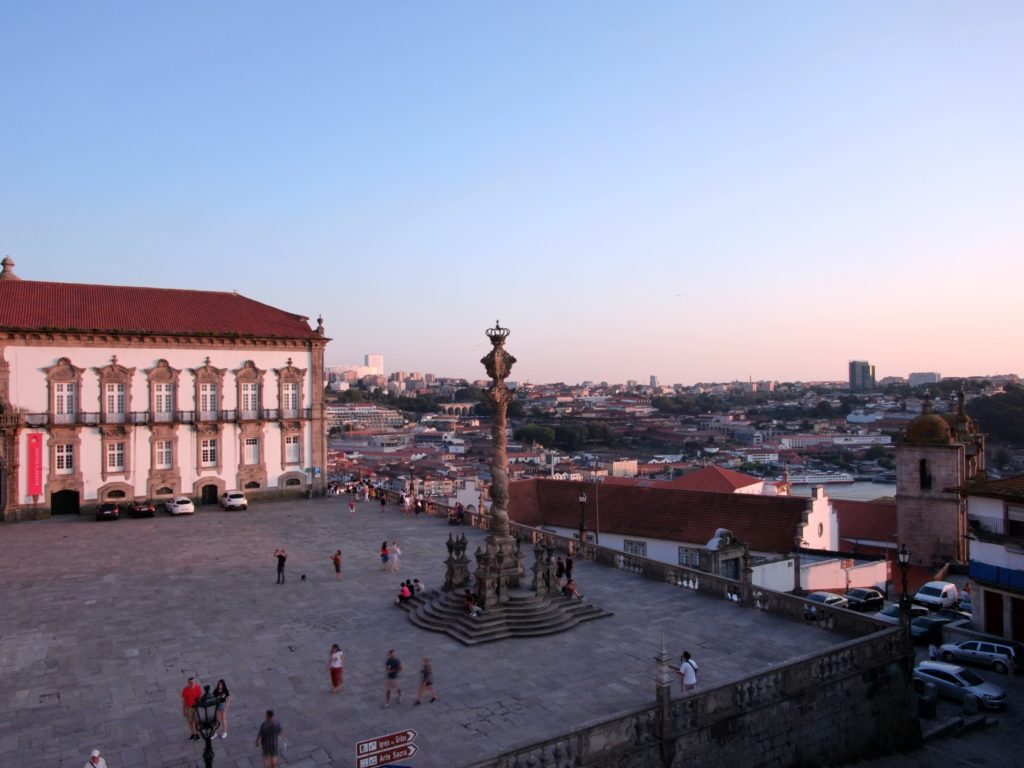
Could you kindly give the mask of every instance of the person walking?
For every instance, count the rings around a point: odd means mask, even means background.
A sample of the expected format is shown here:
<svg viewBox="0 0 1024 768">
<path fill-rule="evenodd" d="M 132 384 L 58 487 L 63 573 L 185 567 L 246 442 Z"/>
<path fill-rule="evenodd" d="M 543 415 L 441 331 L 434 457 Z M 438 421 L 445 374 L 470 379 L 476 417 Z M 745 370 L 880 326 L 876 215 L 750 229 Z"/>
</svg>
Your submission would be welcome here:
<svg viewBox="0 0 1024 768">
<path fill-rule="evenodd" d="M 389 560 L 391 572 L 398 572 L 400 569 L 400 558 L 402 554 L 397 541 L 393 541 L 389 549 Z"/>
<path fill-rule="evenodd" d="M 567 554 L 565 562 L 565 576 L 567 580 L 572 580 L 573 564 L 573 560 L 571 556 Z"/>
<path fill-rule="evenodd" d="M 433 703 L 437 699 L 437 695 L 433 685 L 432 666 L 430 657 L 424 656 L 420 675 L 421 679 L 418 693 L 418 697 L 415 703 L 417 705 L 421 705 L 425 693 L 429 692 L 431 697 L 429 702 Z"/>
<path fill-rule="evenodd" d="M 102 757 L 99 749 L 93 749 L 90 754 L 90 758 L 84 766 L 84 768 L 107 768 L 107 764 L 104 758 Z"/>
<path fill-rule="evenodd" d="M 194 705 L 203 696 L 203 690 L 194 677 L 188 677 L 187 682 L 181 693 L 183 709 L 183 715 L 188 725 L 190 733 L 189 740 L 199 740 L 197 728 L 197 713 Z"/>
<path fill-rule="evenodd" d="M 278 548 L 280 549 L 275 549 L 274 554 L 277 560 L 277 584 L 285 584 L 285 565 L 287 558 L 287 554 L 284 548 Z"/>
<path fill-rule="evenodd" d="M 255 745 L 262 748 L 262 768 L 278 768 L 279 762 L 279 753 L 287 743 L 280 723 L 275 719 L 273 710 L 267 710 L 264 722 L 260 726 L 256 739 Z"/>
<path fill-rule="evenodd" d="M 216 713 L 217 721 L 221 729 L 221 738 L 226 740 L 228 733 L 228 708 L 230 697 L 230 692 L 224 679 L 219 679 L 213 691 L 214 695 L 221 697 L 222 700 L 216 705 Z"/>
<path fill-rule="evenodd" d="M 383 488 L 379 488 L 378 493 L 380 500 L 381 511 L 384 511 L 387 505 L 387 500 L 386 495 Z"/>
<path fill-rule="evenodd" d="M 350 517 L 355 517 L 356 509 L 356 500 L 355 495 L 352 495 L 349 500 L 348 505 L 350 512 Z"/>
<path fill-rule="evenodd" d="M 385 708 L 389 707 L 391 702 L 392 694 L 396 693 L 396 703 L 402 704 L 402 693 L 399 682 L 399 675 L 402 670 L 402 664 L 395 654 L 394 649 L 389 649 L 385 664 L 386 677 L 385 684 Z"/>
<path fill-rule="evenodd" d="M 382 543 L 380 552 L 381 566 L 381 570 L 384 571 L 388 570 L 389 551 L 387 542 L 386 540 Z"/>
<path fill-rule="evenodd" d="M 328 664 L 330 672 L 332 688 L 332 693 L 337 693 L 343 685 L 343 654 L 338 644 L 334 643 L 331 647 Z"/>
<path fill-rule="evenodd" d="M 342 579 L 342 564 L 343 558 L 341 550 L 339 548 L 330 558 L 333 564 L 336 576 L 336 580 Z"/>
<path fill-rule="evenodd" d="M 697 664 L 688 651 L 684 651 L 680 659 L 680 666 L 677 673 L 681 675 L 682 680 L 683 694 L 687 693 L 695 689 L 697 681 L 697 674 L 698 668 Z"/>
<path fill-rule="evenodd" d="M 563 580 L 565 577 L 565 564 L 561 556 L 558 556 L 556 562 L 556 570 L 555 574 L 556 580 L 556 587 L 560 590 L 564 587 Z"/>
</svg>

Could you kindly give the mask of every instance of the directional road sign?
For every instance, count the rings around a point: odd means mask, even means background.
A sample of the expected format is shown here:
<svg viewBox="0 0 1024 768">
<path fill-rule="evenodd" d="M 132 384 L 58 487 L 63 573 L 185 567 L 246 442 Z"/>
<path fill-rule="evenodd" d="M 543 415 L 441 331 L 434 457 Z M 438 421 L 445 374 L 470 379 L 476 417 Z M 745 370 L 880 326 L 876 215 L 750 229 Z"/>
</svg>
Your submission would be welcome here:
<svg viewBox="0 0 1024 768">
<path fill-rule="evenodd" d="M 415 744 L 409 743 L 404 745 L 387 749 L 362 756 L 357 758 L 357 768 L 375 768 L 378 766 L 385 766 L 413 756 L 418 750 Z"/>
<path fill-rule="evenodd" d="M 356 746 L 357 768 L 373 768 L 393 763 L 404 758 L 412 756 L 419 750 L 413 743 L 417 734 L 415 730 L 408 729 L 388 734 L 372 739 L 357 742 Z"/>
</svg>

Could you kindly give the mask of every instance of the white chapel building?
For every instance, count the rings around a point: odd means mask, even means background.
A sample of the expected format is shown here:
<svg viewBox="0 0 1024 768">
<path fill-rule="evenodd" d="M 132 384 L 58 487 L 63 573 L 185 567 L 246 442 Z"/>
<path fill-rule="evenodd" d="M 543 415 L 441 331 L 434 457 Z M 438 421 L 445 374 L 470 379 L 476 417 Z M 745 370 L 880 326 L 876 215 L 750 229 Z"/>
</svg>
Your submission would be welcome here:
<svg viewBox="0 0 1024 768">
<path fill-rule="evenodd" d="M 307 318 L 228 292 L 78 284 L 23 280 L 14 274 L 10 257 L 0 263 L 0 513 L 4 522 L 86 510 L 103 501 L 162 500 L 178 495 L 190 496 L 198 503 L 214 503 L 225 490 L 241 489 L 250 497 L 317 492 L 322 488 L 326 449 L 323 398 L 325 336 L 322 321 L 312 330 Z"/>
</svg>

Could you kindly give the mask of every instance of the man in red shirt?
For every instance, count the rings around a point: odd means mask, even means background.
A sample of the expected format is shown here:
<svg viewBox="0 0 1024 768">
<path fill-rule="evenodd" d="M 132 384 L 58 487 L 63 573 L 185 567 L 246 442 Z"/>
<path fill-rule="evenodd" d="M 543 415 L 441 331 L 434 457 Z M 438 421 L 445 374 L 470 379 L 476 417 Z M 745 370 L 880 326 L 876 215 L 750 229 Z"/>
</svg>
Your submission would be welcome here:
<svg viewBox="0 0 1024 768">
<path fill-rule="evenodd" d="M 199 736 L 197 730 L 197 714 L 194 705 L 203 696 L 203 690 L 193 677 L 188 677 L 187 684 L 181 693 L 183 705 L 183 714 L 189 726 L 190 732 L 189 740 L 199 740 Z"/>
</svg>

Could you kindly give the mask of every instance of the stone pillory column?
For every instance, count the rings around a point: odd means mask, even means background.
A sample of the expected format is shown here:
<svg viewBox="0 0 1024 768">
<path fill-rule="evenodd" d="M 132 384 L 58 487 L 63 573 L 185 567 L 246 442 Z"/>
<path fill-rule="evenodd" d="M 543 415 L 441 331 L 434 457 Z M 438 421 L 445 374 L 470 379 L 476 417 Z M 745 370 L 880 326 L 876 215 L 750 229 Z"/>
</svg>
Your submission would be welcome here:
<svg viewBox="0 0 1024 768">
<path fill-rule="evenodd" d="M 500 603 L 508 601 L 508 592 L 501 586 L 519 587 L 519 576 L 525 572 L 522 566 L 523 556 L 510 533 L 508 510 L 507 408 L 513 394 L 504 383 L 516 359 L 504 349 L 504 342 L 511 331 L 496 322 L 496 326 L 485 331 L 493 347 L 489 354 L 480 360 L 493 382 L 483 393 L 483 398 L 492 408 L 492 426 L 491 489 L 490 534 L 487 538 L 487 557 L 482 562 L 478 557 L 477 586 L 487 601 L 495 600 Z M 485 566 L 485 573 L 480 572 L 480 564 Z"/>
</svg>

